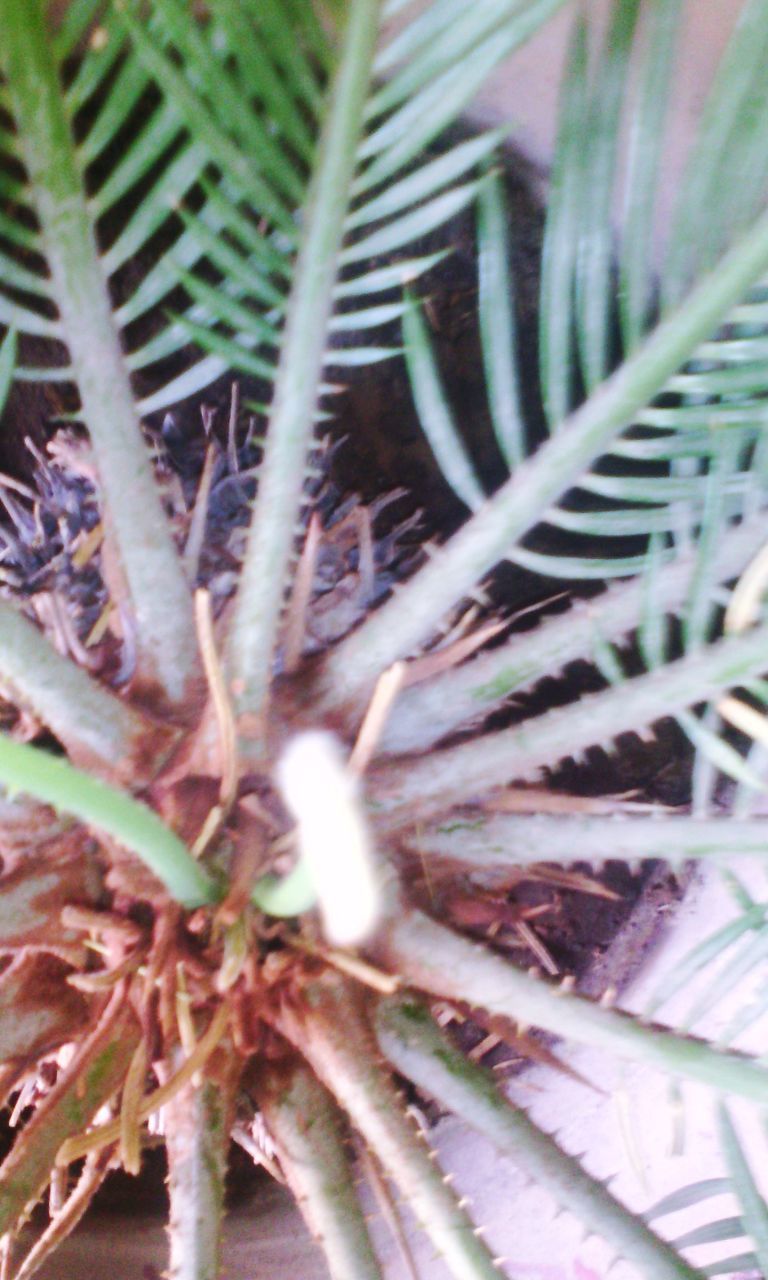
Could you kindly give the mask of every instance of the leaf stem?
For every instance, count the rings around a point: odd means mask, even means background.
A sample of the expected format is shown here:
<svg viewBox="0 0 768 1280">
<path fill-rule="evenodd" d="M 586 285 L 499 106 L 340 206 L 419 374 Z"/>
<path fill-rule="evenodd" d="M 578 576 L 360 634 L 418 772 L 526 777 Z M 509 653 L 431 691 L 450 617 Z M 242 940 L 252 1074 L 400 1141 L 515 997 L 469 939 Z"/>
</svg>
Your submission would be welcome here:
<svg viewBox="0 0 768 1280">
<path fill-rule="evenodd" d="M 101 686 L 76 664 L 58 653 L 36 626 L 5 601 L 0 601 L 0 675 L 21 705 L 33 711 L 52 731 L 77 761 L 87 762 L 109 778 L 129 775 L 135 783 L 138 769 L 143 775 L 151 772 L 153 754 L 150 750 L 152 736 L 156 735 L 158 747 L 169 740 L 162 730 Z"/>
<path fill-rule="evenodd" d="M 255 1082 L 256 1095 L 272 1135 L 277 1143 L 282 1168 L 309 1228 L 323 1250 L 331 1273 L 336 1280 L 382 1280 L 353 1183 L 349 1157 L 345 1148 L 346 1128 L 343 1116 L 333 1099 L 302 1060 L 297 1056 L 278 1063 L 264 1064 Z"/>
<path fill-rule="evenodd" d="M 81 401 L 81 412 L 92 441 L 109 521 L 135 613 L 140 661 L 149 680 L 155 680 L 172 704 L 182 703 L 199 671 L 190 594 L 159 498 L 141 429 L 109 296 L 108 282 L 100 258 L 52 51 L 46 33 L 47 21 L 42 0 L 0 0 L 0 28 L 3 32 L 2 63 L 50 269 L 52 292 L 58 306 Z"/>
<path fill-rule="evenodd" d="M 300 510 L 307 455 L 312 439 L 341 244 L 377 33 L 380 0 L 351 0 L 338 69 L 334 79 L 309 197 L 277 373 L 258 496 L 247 547 L 228 650 L 228 665 L 239 711 L 258 715 L 263 709 L 272 676 L 273 655 L 280 620 L 286 577 L 293 553 Z"/>
<path fill-rule="evenodd" d="M 575 1158 L 565 1153 L 551 1136 L 541 1131 L 520 1109 L 512 1107 L 500 1092 L 489 1072 L 467 1059 L 442 1035 L 421 1003 L 399 997 L 381 1002 L 375 1019 L 380 1047 L 397 1070 L 489 1139 L 499 1153 L 505 1155 L 554 1194 L 559 1206 L 575 1213 L 589 1230 L 597 1232 L 619 1251 L 620 1256 L 658 1280 L 703 1280 L 703 1273 L 691 1267 L 638 1216 L 628 1210 L 598 1179 L 592 1177 Z"/>
<path fill-rule="evenodd" d="M 512 727 L 430 755 L 416 761 L 408 759 L 381 766 L 370 777 L 376 824 L 386 828 L 403 827 L 513 780 L 537 776 L 541 768 L 553 765 L 565 757 L 578 755 L 591 746 L 610 747 L 618 735 L 642 731 L 655 722 L 717 696 L 721 692 L 762 674 L 768 663 L 768 624 L 744 634 L 725 638 L 708 647 L 648 673 Z"/>
<path fill-rule="evenodd" d="M 512 1019 L 526 1027 L 535 1026 L 581 1043 L 663 1070 L 682 1078 L 701 1081 L 719 1090 L 763 1103 L 768 1085 L 768 1069 L 759 1062 L 736 1053 L 720 1051 L 703 1042 L 678 1035 L 666 1029 L 642 1023 L 634 1017 L 553 987 L 542 979 L 523 972 L 482 947 L 463 938 L 416 911 L 409 911 L 398 905 L 371 952 L 374 959 L 407 976 L 411 984 L 442 999 L 453 999 Z"/>
</svg>

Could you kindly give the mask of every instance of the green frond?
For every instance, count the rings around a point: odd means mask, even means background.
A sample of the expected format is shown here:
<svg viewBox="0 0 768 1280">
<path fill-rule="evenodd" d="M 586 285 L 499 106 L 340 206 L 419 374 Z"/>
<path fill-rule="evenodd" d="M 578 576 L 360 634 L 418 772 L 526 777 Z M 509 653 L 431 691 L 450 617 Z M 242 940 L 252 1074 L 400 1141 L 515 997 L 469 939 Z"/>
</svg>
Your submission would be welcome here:
<svg viewBox="0 0 768 1280">
<path fill-rule="evenodd" d="M 738 1212 L 737 1216 L 712 1217 L 701 1226 L 690 1229 L 673 1240 L 676 1248 L 698 1249 L 709 1244 L 730 1244 L 743 1250 L 737 1254 L 718 1258 L 716 1262 L 702 1263 L 702 1272 L 708 1276 L 727 1275 L 744 1272 L 765 1274 L 768 1269 L 768 1206 L 760 1190 L 745 1153 L 743 1143 L 726 1104 L 721 1102 L 718 1109 L 720 1147 L 729 1176 L 691 1184 L 669 1195 L 646 1212 L 645 1218 L 650 1222 L 727 1195 L 731 1202 L 735 1199 Z M 714 1207 L 710 1211 L 713 1215 L 718 1212 Z"/>
<path fill-rule="evenodd" d="M 427 683 L 404 689 L 398 704 L 398 714 L 384 728 L 380 751 L 385 755 L 421 750 L 462 727 L 481 721 L 491 710 L 515 694 L 531 688 L 542 678 L 561 675 L 569 663 L 582 659 L 590 661 L 595 635 L 618 644 L 627 640 L 637 628 L 649 670 L 659 665 L 667 653 L 659 648 L 658 633 L 665 628 L 670 615 L 680 616 L 687 608 L 700 563 L 699 553 L 690 545 L 667 555 L 656 542 L 654 551 L 638 565 L 643 575 L 609 587 L 605 593 L 587 602 L 575 602 L 565 612 L 544 618 L 535 629 L 513 634 L 507 641 Z M 764 514 L 755 514 L 741 524 L 724 530 L 706 573 L 718 587 L 742 573 L 764 538 Z"/>
<path fill-rule="evenodd" d="M 574 1157 L 567 1155 L 550 1136 L 537 1128 L 521 1109 L 510 1106 L 488 1071 L 469 1061 L 440 1031 L 425 1008 L 412 999 L 396 997 L 381 1002 L 376 1013 L 376 1032 L 382 1049 L 394 1068 L 491 1141 L 496 1150 L 546 1187 L 562 1208 L 576 1213 L 586 1229 L 603 1237 L 613 1246 L 619 1257 L 640 1267 L 643 1274 L 667 1280 L 702 1280 L 702 1272 L 693 1267 L 634 1214 L 624 1207 L 601 1182 L 589 1175 Z"/>
<path fill-rule="evenodd" d="M 56 306 L 58 321 L 51 320 L 50 310 L 37 312 L 6 291 L 1 296 L 0 319 L 24 332 L 66 339 L 71 365 L 63 371 L 52 354 L 50 376 L 57 381 L 69 374 L 80 392 L 81 414 L 91 436 L 104 497 L 110 508 L 110 527 L 137 621 L 140 640 L 139 665 L 169 703 L 181 701 L 196 678 L 199 663 L 191 623 L 191 599 L 156 490 L 114 316 L 107 268 L 101 257 L 97 229 L 77 154 L 77 144 L 65 107 L 59 71 L 46 31 L 41 0 L 30 6 L 6 0 L 1 15 L 4 29 L 3 68 L 28 186 L 34 205 L 48 276 L 43 276 L 16 262 L 4 264 L 4 284 Z M 150 198 L 138 207 L 132 224 L 149 236 L 168 218 L 164 185 L 159 207 Z M 145 517 L 144 529 L 138 531 L 135 516 L 138 503 Z M 134 236 L 128 253 L 132 253 L 141 237 Z M 111 405 L 108 421 L 102 412 L 105 404 Z M 91 46 L 91 57 L 98 57 L 98 48 Z M 44 376 L 44 361 L 35 376 Z"/>
</svg>

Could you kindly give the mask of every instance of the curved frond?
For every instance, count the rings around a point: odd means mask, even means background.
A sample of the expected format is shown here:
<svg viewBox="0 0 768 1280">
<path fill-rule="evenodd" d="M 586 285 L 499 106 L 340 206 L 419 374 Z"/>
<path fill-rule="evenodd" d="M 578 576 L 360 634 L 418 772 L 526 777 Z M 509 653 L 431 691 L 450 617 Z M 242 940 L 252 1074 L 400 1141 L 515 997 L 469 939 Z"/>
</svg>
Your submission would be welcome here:
<svg viewBox="0 0 768 1280">
<path fill-rule="evenodd" d="M 318 412 L 324 367 L 361 365 L 393 354 L 398 348 L 356 335 L 392 322 L 402 304 L 393 301 L 374 308 L 349 301 L 331 321 L 336 300 L 398 286 L 435 263 L 433 253 L 415 258 L 384 282 L 374 258 L 403 250 L 446 222 L 473 199 L 478 189 L 475 173 L 499 141 L 497 131 L 440 151 L 414 167 L 412 160 L 463 108 L 489 69 L 561 5 L 562 0 L 513 5 L 485 0 L 463 18 L 460 33 L 444 28 L 441 4 L 430 17 L 444 32 L 437 42 L 423 35 L 405 44 L 394 35 L 377 56 L 398 69 L 384 87 L 374 84 L 380 17 L 377 6 L 350 10 L 345 23 L 323 29 L 313 21 L 312 6 L 303 6 L 305 26 L 288 82 L 282 118 L 265 127 L 264 116 L 275 96 L 274 76 L 281 62 L 271 8 L 246 30 L 241 6 L 216 3 L 207 30 L 196 23 L 177 0 L 162 0 L 152 11 L 163 37 L 155 42 L 130 10 L 124 19 L 138 55 L 185 126 L 223 175 L 213 212 L 226 234 L 224 248 L 213 245 L 207 207 L 184 223 L 226 283 L 216 290 L 186 271 L 181 279 L 194 302 L 175 327 L 204 346 L 211 356 L 228 359 L 273 384 L 273 403 L 260 490 L 230 646 L 230 664 L 243 709 L 260 709 L 272 660 L 274 621 L 279 616 L 286 570 L 292 559 L 304 470 Z M 299 103 L 311 67 L 322 96 L 308 116 Z M 256 76 L 244 101 L 241 82 L 246 66 Z M 279 364 L 271 375 L 276 342 L 282 342 Z M 426 99 L 441 106 L 425 116 L 421 110 Z M 300 240 L 295 214 L 304 205 Z M 371 51 L 362 49 L 362 29 Z M 287 274 L 295 281 L 288 296 Z"/>
</svg>

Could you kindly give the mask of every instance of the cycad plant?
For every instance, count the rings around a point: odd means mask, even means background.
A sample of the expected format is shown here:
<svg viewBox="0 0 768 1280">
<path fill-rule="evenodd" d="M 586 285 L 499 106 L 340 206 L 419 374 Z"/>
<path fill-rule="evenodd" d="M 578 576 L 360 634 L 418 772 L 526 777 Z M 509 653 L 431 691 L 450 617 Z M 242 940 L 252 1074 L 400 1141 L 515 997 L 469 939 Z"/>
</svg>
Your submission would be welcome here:
<svg viewBox="0 0 768 1280">
<path fill-rule="evenodd" d="M 500 903 L 527 866 L 655 857 L 716 863 L 766 855 L 765 820 L 752 814 L 763 788 L 768 624 L 764 619 L 766 472 L 767 81 L 768 13 L 762 0 L 746 0 L 707 103 L 663 251 L 656 202 L 681 0 L 614 0 L 604 37 L 578 16 L 566 73 L 544 244 L 540 310 L 541 392 L 550 434 L 532 451 L 521 409 L 507 217 L 496 158 L 502 131 L 443 138 L 492 69 L 563 7 L 563 0 L 346 0 L 72 1 L 56 23 L 43 0 L 0 0 L 0 323 L 0 391 L 20 404 L 34 383 L 55 386 L 66 425 L 36 465 L 40 491 L 6 495 L 5 596 L 0 608 L 0 672 L 8 703 L 0 756 L 4 796 L 0 1017 L 2 1088 L 23 1120 L 0 1174 L 5 1274 L 27 1278 L 80 1218 L 112 1165 L 137 1172 L 148 1125 L 167 1145 L 172 1277 L 216 1276 L 229 1134 L 264 1133 L 337 1280 L 380 1276 L 351 1173 L 350 1133 L 361 1134 L 369 1166 L 404 1195 L 453 1276 L 471 1280 L 503 1274 L 411 1126 L 400 1093 L 404 1079 L 481 1130 L 648 1277 L 701 1277 L 683 1242 L 670 1245 L 525 1117 L 439 1028 L 434 1003 L 467 1010 L 500 1035 L 534 1026 L 760 1105 L 768 1088 L 765 1064 L 724 1045 L 595 1004 L 514 965 L 440 919 L 446 898 Z M 339 552 L 338 522 L 325 529 L 312 476 L 345 367 L 401 357 L 398 340 L 370 338 L 399 324 L 414 400 L 440 469 L 472 514 L 386 601 L 378 576 L 401 555 L 396 531 L 376 538 L 372 511 L 353 511 L 351 552 L 325 594 L 325 639 L 310 643 L 326 548 Z M 454 420 L 419 302 L 420 280 L 437 262 L 418 245 L 466 209 L 476 216 L 479 327 L 490 417 L 510 478 L 486 496 Z M 690 813 L 536 813 L 541 790 L 509 796 L 563 759 L 651 729 L 674 716 L 696 748 Z M 260 443 L 248 439 L 233 395 L 224 479 L 253 509 L 246 529 L 230 527 L 211 568 L 213 444 L 192 498 L 143 432 L 141 419 L 201 390 L 229 369 L 261 386 Z M 585 603 L 508 634 L 465 602 L 504 559 L 558 580 L 618 579 Z M 732 1266 L 767 1268 L 766 1209 L 724 1100 L 722 1153 L 741 1216 L 718 1226 L 719 1239 L 752 1237 Z M 492 732 L 483 725 L 511 699 L 581 659 L 603 675 L 603 690 Z M 51 1220 L 28 1253 L 14 1241 L 47 1188 Z M 762 928 L 762 906 L 745 901 L 741 932 Z M 732 817 L 721 812 L 722 773 L 736 793 Z M 569 532 L 568 554 L 552 552 L 551 529 Z"/>
</svg>

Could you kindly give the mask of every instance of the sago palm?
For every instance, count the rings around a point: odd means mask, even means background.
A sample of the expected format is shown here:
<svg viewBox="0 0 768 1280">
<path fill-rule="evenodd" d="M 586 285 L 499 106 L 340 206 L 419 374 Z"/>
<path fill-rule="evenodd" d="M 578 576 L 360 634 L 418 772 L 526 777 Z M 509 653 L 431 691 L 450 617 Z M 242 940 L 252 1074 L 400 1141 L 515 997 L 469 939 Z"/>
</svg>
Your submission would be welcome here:
<svg viewBox="0 0 768 1280">
<path fill-rule="evenodd" d="M 138 1171 L 147 1120 L 168 1148 L 172 1277 L 215 1277 L 230 1131 L 264 1130 L 336 1280 L 380 1276 L 350 1171 L 350 1132 L 411 1206 L 453 1276 L 473 1280 L 502 1273 L 403 1111 L 403 1078 L 486 1134 L 649 1278 L 705 1274 L 531 1123 L 439 1029 L 434 1001 L 469 1010 L 497 1032 L 533 1026 L 762 1104 L 768 1084 L 764 1063 L 696 1036 L 597 1005 L 514 965 L 440 918 L 447 896 L 501 902 L 525 866 L 606 860 L 765 857 L 765 823 L 751 809 L 763 786 L 768 625 L 763 614 L 766 488 L 765 401 L 768 247 L 765 51 L 768 17 L 763 0 L 747 0 L 712 90 L 663 253 L 657 247 L 656 198 L 680 0 L 615 0 L 603 43 L 579 17 L 566 72 L 543 255 L 540 323 L 541 389 L 550 435 L 532 451 L 521 411 L 499 132 L 443 139 L 491 70 L 562 7 L 564 0 L 388 0 L 72 1 L 57 26 L 42 0 L 0 0 L 0 322 L 4 327 L 0 389 L 54 383 L 73 422 L 37 465 L 42 493 L 9 501 L 19 527 L 5 536 L 6 597 L 0 608 L 0 677 L 11 707 L 0 749 L 4 812 L 0 1000 L 2 1088 L 26 1118 L 0 1171 L 0 1223 L 8 1274 L 26 1278 L 79 1219 L 112 1165 Z M 326 644 L 308 644 L 323 549 L 335 536 L 310 506 L 322 426 L 346 367 L 399 356 L 396 341 L 365 336 L 399 323 L 418 416 L 441 468 L 472 515 L 382 605 L 367 607 L 378 586 L 372 514 L 360 508 L 344 583 L 330 583 Z M 418 244 L 470 207 L 477 214 L 478 314 L 490 416 L 510 477 L 486 496 L 455 423 L 419 304 L 420 279 L 437 261 Z M 696 747 L 692 811 L 665 815 L 510 812 L 507 790 L 584 751 L 651 728 L 675 716 Z M 254 505 L 247 532 L 228 530 L 229 581 L 204 563 L 210 459 L 193 500 L 150 447 L 141 424 L 231 369 L 250 374 L 263 389 L 263 445 L 244 445 L 234 399 L 227 460 L 230 480 Z M 507 636 L 463 606 L 502 560 L 559 580 L 618 579 L 599 595 Z M 603 690 L 492 732 L 482 727 L 507 701 L 581 659 L 604 675 Z M 767 1271 L 766 1210 L 724 1101 L 722 1150 L 742 1212 L 719 1237 L 752 1236 L 747 1264 Z M 50 1184 L 50 1224 L 25 1256 L 13 1240 Z M 48 605 L 42 609 L 24 565 L 33 544 L 45 560 Z M 736 779 L 734 816 L 712 816 L 720 772 Z M 754 742 L 748 756 L 720 731 L 724 719 Z M 570 533 L 569 554 L 552 552 L 551 528 Z M 619 175 L 620 122 L 630 125 L 628 157 Z M 410 888 L 423 867 L 434 896 Z M 614 231 L 620 176 L 625 215 Z"/>
</svg>

